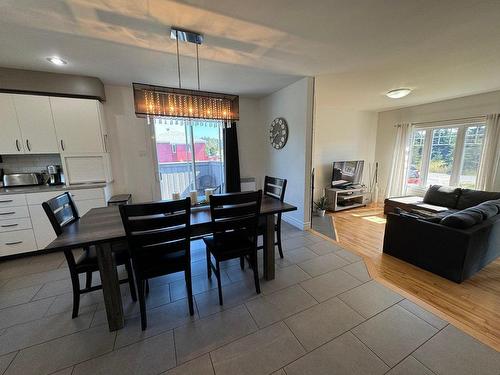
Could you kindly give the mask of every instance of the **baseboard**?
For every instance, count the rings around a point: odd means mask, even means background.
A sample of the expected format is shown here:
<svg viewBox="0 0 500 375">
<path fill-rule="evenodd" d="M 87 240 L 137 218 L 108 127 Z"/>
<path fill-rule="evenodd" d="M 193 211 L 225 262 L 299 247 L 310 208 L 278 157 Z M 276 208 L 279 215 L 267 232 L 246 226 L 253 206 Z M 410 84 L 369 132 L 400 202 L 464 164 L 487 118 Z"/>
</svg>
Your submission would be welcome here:
<svg viewBox="0 0 500 375">
<path fill-rule="evenodd" d="M 306 230 L 311 228 L 311 222 L 304 222 L 296 219 L 285 214 L 284 214 L 282 218 L 282 220 L 295 227 L 301 230 Z"/>
</svg>

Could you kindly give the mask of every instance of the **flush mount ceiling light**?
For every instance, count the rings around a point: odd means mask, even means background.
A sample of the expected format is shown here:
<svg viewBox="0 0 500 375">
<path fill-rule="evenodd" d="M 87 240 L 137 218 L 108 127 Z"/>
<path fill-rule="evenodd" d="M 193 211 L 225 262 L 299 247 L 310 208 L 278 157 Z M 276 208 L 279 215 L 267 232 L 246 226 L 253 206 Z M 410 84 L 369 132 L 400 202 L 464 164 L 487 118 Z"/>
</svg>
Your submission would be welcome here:
<svg viewBox="0 0 500 375">
<path fill-rule="evenodd" d="M 60 66 L 68 64 L 67 63 L 67 62 L 59 57 L 55 56 L 51 56 L 53 57 L 47 57 L 47 60 L 53 64 L 56 65 Z"/>
<path fill-rule="evenodd" d="M 392 90 L 391 90 L 386 93 L 386 96 L 393 99 L 397 99 L 402 98 L 410 94 L 412 90 L 408 88 L 400 88 Z"/>
<path fill-rule="evenodd" d="M 191 118 L 200 118 L 214 120 L 239 120 L 239 97 L 234 95 L 201 91 L 200 86 L 199 61 L 198 48 L 203 42 L 203 35 L 195 32 L 175 28 L 171 28 L 170 38 L 176 41 L 177 55 L 178 83 L 179 88 L 155 86 L 147 84 L 133 83 L 135 112 L 137 117 L 150 117 Z M 197 90 L 190 90 L 181 88 L 181 76 L 179 46 L 179 42 L 186 42 L 191 44 L 195 44 L 196 50 L 197 86 Z"/>
</svg>

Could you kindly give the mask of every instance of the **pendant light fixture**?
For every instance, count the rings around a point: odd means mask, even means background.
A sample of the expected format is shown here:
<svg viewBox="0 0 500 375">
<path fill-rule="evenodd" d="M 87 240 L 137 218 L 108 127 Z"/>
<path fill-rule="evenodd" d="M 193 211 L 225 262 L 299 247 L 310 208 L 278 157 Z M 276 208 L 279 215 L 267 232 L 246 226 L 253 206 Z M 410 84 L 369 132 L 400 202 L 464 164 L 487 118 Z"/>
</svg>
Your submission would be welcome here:
<svg viewBox="0 0 500 375">
<path fill-rule="evenodd" d="M 170 37 L 176 40 L 177 68 L 178 72 L 178 88 L 158 86 L 146 84 L 133 83 L 135 112 L 137 117 L 156 117 L 185 118 L 219 120 L 239 120 L 239 96 L 227 94 L 200 91 L 199 55 L 198 51 L 199 45 L 203 43 L 203 35 L 193 32 L 172 27 Z M 182 89 L 181 72 L 179 46 L 179 41 L 195 44 L 196 48 L 197 90 Z"/>
</svg>

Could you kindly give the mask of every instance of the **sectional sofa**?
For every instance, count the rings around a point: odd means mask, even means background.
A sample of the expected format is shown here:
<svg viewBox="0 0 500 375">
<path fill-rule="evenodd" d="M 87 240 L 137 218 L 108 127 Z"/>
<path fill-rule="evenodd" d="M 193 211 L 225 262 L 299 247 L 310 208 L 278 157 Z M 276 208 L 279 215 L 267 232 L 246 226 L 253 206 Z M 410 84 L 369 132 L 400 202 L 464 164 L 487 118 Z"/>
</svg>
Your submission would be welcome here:
<svg viewBox="0 0 500 375">
<path fill-rule="evenodd" d="M 429 188 L 424 197 L 401 197 L 385 199 L 384 211 L 387 215 L 383 249 L 385 253 L 458 283 L 470 277 L 495 259 L 500 256 L 500 193 L 479 191 L 469 189 L 451 188 L 434 185 Z"/>
</svg>

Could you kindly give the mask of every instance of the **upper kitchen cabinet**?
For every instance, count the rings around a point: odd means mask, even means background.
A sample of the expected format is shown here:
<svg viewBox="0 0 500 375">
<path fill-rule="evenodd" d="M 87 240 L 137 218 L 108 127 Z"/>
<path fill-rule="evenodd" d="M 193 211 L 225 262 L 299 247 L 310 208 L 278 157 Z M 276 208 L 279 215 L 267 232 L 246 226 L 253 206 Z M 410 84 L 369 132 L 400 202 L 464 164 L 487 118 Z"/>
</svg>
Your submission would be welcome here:
<svg viewBox="0 0 500 375">
<path fill-rule="evenodd" d="M 50 100 L 58 142 L 59 150 L 62 154 L 106 153 L 106 134 L 99 101 L 94 100 L 69 98 L 51 97 Z"/>
<path fill-rule="evenodd" d="M 23 142 L 13 99 L 11 94 L 6 94 L 0 93 L 0 154 L 20 154 L 24 153 Z"/>
<path fill-rule="evenodd" d="M 23 95 L 12 95 L 18 119 L 21 132 L 24 150 L 25 153 L 57 153 L 59 152 L 49 98 L 45 96 Z"/>
</svg>

